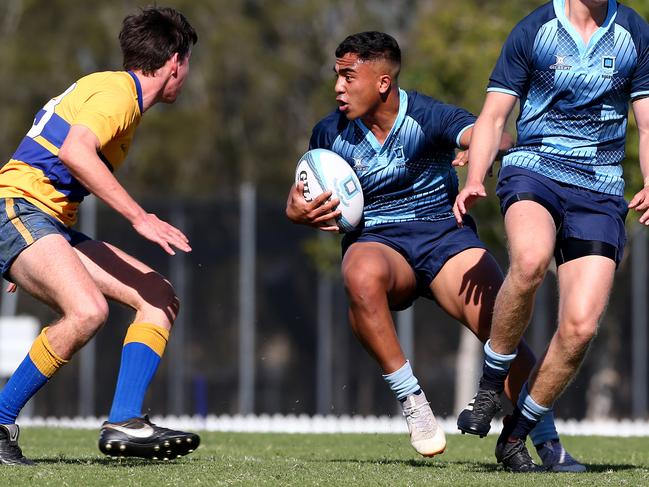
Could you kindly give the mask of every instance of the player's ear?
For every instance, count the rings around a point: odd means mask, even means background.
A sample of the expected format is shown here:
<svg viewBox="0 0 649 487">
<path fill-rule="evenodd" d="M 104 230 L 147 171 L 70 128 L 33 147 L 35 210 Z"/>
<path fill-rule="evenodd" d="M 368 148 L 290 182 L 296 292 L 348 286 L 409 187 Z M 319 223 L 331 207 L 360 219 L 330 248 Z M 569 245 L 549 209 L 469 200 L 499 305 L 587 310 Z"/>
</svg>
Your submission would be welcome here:
<svg viewBox="0 0 649 487">
<path fill-rule="evenodd" d="M 171 68 L 171 76 L 176 77 L 178 72 L 178 68 L 180 63 L 180 58 L 178 53 L 177 52 L 173 54 L 169 60 Z"/>
<path fill-rule="evenodd" d="M 379 77 L 378 89 L 379 87 L 379 94 L 384 95 L 389 92 L 390 89 L 392 84 L 392 77 L 388 74 L 384 74 Z"/>
</svg>

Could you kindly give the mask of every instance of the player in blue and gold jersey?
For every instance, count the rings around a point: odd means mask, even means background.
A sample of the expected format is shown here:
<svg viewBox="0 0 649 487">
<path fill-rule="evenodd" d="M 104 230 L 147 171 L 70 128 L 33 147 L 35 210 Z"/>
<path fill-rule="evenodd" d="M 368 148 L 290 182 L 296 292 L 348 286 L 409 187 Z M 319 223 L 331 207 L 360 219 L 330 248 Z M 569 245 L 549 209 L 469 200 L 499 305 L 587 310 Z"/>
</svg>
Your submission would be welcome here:
<svg viewBox="0 0 649 487">
<path fill-rule="evenodd" d="M 454 209 L 459 225 L 468 207 L 486 194 L 482 182 L 499 148 L 496 143 L 516 102 L 520 101 L 517 144 L 503 159 L 497 188 L 509 243 L 510 269 L 497 298 L 490 339 L 485 346 L 485 361 L 479 390 L 471 406 L 460 414 L 457 427 L 472 434 L 487 428 L 498 408 L 498 396 L 518 343 L 530 320 L 535 294 L 554 256 L 556 262 L 559 290 L 559 325 L 541 361 L 536 365 L 497 443 L 496 458 L 508 469 L 515 471 L 537 471 L 524 445 L 528 432 L 547 414 L 576 373 L 597 330 L 626 241 L 625 218 L 629 207 L 642 213 L 640 223 L 649 224 L 649 24 L 633 10 L 613 0 L 553 0 L 527 16 L 511 31 L 490 79 L 485 104 L 475 127 L 467 181 L 457 198 Z M 626 205 L 622 172 L 629 101 L 632 105 L 640 133 L 640 165 L 646 186 Z M 564 456 L 560 444 L 548 442 L 536 445 L 542 459 Z"/>
<path fill-rule="evenodd" d="M 173 248 L 186 252 L 191 250 L 187 239 L 180 230 L 148 213 L 130 196 L 113 175 L 126 157 L 136 128 L 145 112 L 158 102 L 173 103 L 180 92 L 188 72 L 192 46 L 197 42 L 197 35 L 183 15 L 173 9 L 153 7 L 125 18 L 119 35 L 126 71 L 94 73 L 79 79 L 61 94 L 48 102 L 37 114 L 32 126 L 9 161 L 0 171 L 0 270 L 5 278 L 51 307 L 60 314 L 60 318 L 43 329 L 25 358 L 0 393 L 0 464 L 32 464 L 23 455 L 18 444 L 19 427 L 14 423 L 22 407 L 104 324 L 108 312 L 107 297 L 134 309 L 135 317 L 126 334 L 113 404 L 108 419 L 101 428 L 99 448 L 108 455 L 171 459 L 192 452 L 200 442 L 198 435 L 163 428 L 152 424 L 141 412 L 144 395 L 157 369 L 179 308 L 178 300 L 170 283 L 145 264 L 110 244 L 93 240 L 70 227 L 76 220 L 78 206 L 86 195 L 92 193 L 128 220 L 140 235 L 158 244 L 169 254 L 174 254 Z"/>
<path fill-rule="evenodd" d="M 499 267 L 478 237 L 475 225 L 468 215 L 463 228 L 457 228 L 451 208 L 459 186 L 454 166 L 463 163 L 464 152 L 456 159 L 455 148 L 468 148 L 475 117 L 463 109 L 442 103 L 419 93 L 400 89 L 397 82 L 402 61 L 399 46 L 391 36 L 378 32 L 366 32 L 348 36 L 336 49 L 336 99 L 340 108 L 316 124 L 309 147 L 333 150 L 347 160 L 358 176 L 363 189 L 365 204 L 363 220 L 359 228 L 344 236 L 342 272 L 349 301 L 351 326 L 358 339 L 377 361 L 390 388 L 401 403 L 410 432 L 411 445 L 423 456 L 441 454 L 446 446 L 445 436 L 401 348 L 390 311 L 407 308 L 419 295 L 435 300 L 443 310 L 466 326 L 483 341 L 488 337 L 492 307 L 503 276 Z M 290 190 L 286 212 L 291 221 L 334 232 L 339 228 L 329 220 L 339 215 L 337 200 L 328 201 L 332 192 L 325 192 L 308 204 L 303 196 L 303 185 L 301 181 Z M 508 379 L 508 392 L 514 400 L 536 359 L 526 344 L 521 342 L 521 353 Z M 511 137 L 504 136 L 500 149 L 511 148 Z M 558 440 L 553 418 L 549 417 L 546 422 Z"/>
</svg>

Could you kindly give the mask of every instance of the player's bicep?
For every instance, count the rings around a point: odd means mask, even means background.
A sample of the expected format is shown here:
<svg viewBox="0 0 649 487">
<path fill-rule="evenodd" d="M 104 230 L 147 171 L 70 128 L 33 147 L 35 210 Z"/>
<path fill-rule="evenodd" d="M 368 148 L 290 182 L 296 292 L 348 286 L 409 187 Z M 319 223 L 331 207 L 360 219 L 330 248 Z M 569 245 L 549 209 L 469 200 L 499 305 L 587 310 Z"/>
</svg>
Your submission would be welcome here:
<svg viewBox="0 0 649 487">
<path fill-rule="evenodd" d="M 632 107 L 639 131 L 646 134 L 649 133 L 649 93 L 648 96 L 643 98 L 638 99 L 633 102 Z"/>
<path fill-rule="evenodd" d="M 504 125 L 518 100 L 518 96 L 500 92 L 488 92 L 480 115 L 481 118 L 486 118 L 499 125 Z"/>
<path fill-rule="evenodd" d="M 68 165 L 73 164 L 79 159 L 90 153 L 96 154 L 100 146 L 100 142 L 95 133 L 87 127 L 83 125 L 76 124 L 71 126 L 69 131 L 59 151 L 58 157 L 64 164 Z"/>
</svg>

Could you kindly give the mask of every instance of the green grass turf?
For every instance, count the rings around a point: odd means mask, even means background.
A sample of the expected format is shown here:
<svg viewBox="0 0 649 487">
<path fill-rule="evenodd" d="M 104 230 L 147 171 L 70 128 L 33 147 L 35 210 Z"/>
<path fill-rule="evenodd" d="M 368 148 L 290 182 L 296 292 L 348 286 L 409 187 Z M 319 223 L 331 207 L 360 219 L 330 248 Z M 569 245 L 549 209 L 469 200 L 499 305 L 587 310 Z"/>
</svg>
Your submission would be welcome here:
<svg viewBox="0 0 649 487">
<path fill-rule="evenodd" d="M 448 436 L 447 452 L 430 460 L 421 458 L 410 447 L 406 435 L 375 434 L 315 435 L 203 433 L 201 447 L 193 454 L 172 462 L 151 461 L 135 459 L 115 460 L 102 456 L 96 448 L 97 431 L 50 428 L 26 428 L 22 431 L 21 444 L 25 455 L 39 463 L 36 467 L 14 467 L 0 466 L 0 486 L 7 486 L 217 486 L 239 485 L 262 486 L 410 486 L 544 486 L 649 486 L 649 438 L 567 437 L 563 441 L 569 451 L 587 463 L 589 474 L 512 474 L 503 472 L 496 464 L 493 455 L 495 434 L 483 439 L 475 437 L 454 435 Z"/>
</svg>

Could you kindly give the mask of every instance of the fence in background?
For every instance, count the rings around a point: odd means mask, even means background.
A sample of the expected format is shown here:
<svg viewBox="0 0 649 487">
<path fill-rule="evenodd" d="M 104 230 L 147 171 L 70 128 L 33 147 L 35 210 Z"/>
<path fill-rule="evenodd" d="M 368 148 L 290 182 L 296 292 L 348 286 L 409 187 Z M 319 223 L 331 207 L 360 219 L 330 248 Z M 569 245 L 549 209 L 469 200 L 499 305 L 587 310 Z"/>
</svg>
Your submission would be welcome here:
<svg viewBox="0 0 649 487">
<path fill-rule="evenodd" d="M 92 199 L 84 203 L 81 216 L 81 231 L 115 244 L 171 278 L 183 306 L 163 363 L 145 402 L 154 414 L 197 415 L 249 413 L 376 415 L 395 412 L 395 402 L 381 379 L 378 367 L 354 339 L 347 324 L 345 296 L 339 276 L 320 273 L 305 251 L 306 242 L 333 237 L 286 222 L 283 197 L 260 194 L 252 185 L 243 185 L 238 192 L 208 202 L 148 201 L 144 206 L 186 231 L 194 248 L 193 253 L 171 257 L 134 234 L 128 223 Z M 618 272 L 615 289 L 599 334 L 577 380 L 557 405 L 558 417 L 593 418 L 647 418 L 648 369 L 647 304 L 647 229 L 634 227 L 630 233 L 627 255 Z M 420 299 L 414 308 L 394 316 L 404 349 L 435 409 L 442 416 L 453 416 L 474 390 L 481 357 L 481 345 L 430 302 Z M 112 305 L 109 321 L 92 342 L 37 396 L 33 413 L 40 416 L 100 416 L 108 411 L 117 374 L 122 339 L 130 320 L 130 311 Z M 551 274 L 538 293 L 534 318 L 527 337 L 536 353 L 541 352 L 552 333 L 556 316 L 556 285 Z M 44 324 L 54 319 L 53 313 L 26 295 L 3 294 L 0 311 L 3 316 L 30 314 Z M 502 248 L 493 252 L 504 263 Z"/>
</svg>

